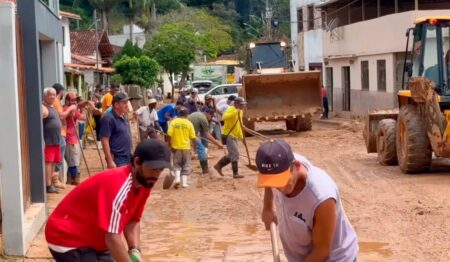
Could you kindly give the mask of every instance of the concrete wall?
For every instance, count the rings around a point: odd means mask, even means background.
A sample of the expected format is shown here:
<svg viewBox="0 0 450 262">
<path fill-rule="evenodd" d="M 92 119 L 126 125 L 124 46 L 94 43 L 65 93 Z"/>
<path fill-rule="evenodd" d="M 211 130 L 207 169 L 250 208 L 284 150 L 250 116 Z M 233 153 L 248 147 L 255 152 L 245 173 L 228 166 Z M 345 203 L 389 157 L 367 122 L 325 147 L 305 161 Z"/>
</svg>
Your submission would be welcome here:
<svg viewBox="0 0 450 262">
<path fill-rule="evenodd" d="M 0 48 L 0 72 L 2 72 L 2 77 L 0 77 L 0 89 L 1 93 L 0 100 L 2 107 L 0 111 L 0 118 L 8 124 L 8 128 L 0 128 L 0 185 L 2 216 L 2 235 L 3 249 L 5 254 L 9 255 L 24 256 L 31 242 L 38 232 L 45 220 L 45 206 L 41 203 L 32 204 L 24 213 L 23 196 L 22 168 L 20 129 L 22 128 L 20 125 L 18 83 L 16 49 L 15 5 L 11 3 L 0 3 L 0 43 L 2 43 L 2 48 Z"/>
<path fill-rule="evenodd" d="M 42 82 L 44 87 L 48 87 L 54 85 L 52 84 L 57 83 L 60 81 L 58 68 L 59 64 L 58 59 L 58 51 L 56 42 L 52 41 L 40 41 L 41 52 L 42 78 Z"/>
<path fill-rule="evenodd" d="M 323 50 L 322 46 L 323 34 L 321 27 L 321 20 L 317 19 L 314 21 L 316 30 L 308 30 L 307 20 L 311 18 L 308 17 L 308 6 L 323 2 L 319 0 L 291 0 L 290 3 L 291 30 L 292 48 L 292 59 L 294 61 L 294 70 L 297 71 L 302 68 L 308 72 L 310 63 L 323 63 Z M 303 32 L 298 32 L 297 10 L 302 10 L 303 16 Z M 314 18 L 320 18 L 320 11 L 314 10 Z"/>
<path fill-rule="evenodd" d="M 64 63 L 71 63 L 71 49 L 70 34 L 69 19 L 65 17 L 62 18 L 62 22 L 64 29 L 64 42 L 63 49 Z"/>
<path fill-rule="evenodd" d="M 413 27 L 413 23 L 417 18 L 429 15 L 442 15 L 450 12 L 450 10 L 429 10 L 425 11 L 412 11 L 388 15 L 378 18 L 360 22 L 336 28 L 333 32 L 327 32 L 323 34 L 323 51 L 324 59 L 335 56 L 364 55 L 381 54 L 399 52 L 404 52 L 406 41 L 405 35 L 407 28 Z"/>
<path fill-rule="evenodd" d="M 22 233 L 24 219 L 23 212 L 22 177 L 21 155 L 18 94 L 16 50 L 16 34 L 14 8 L 12 3 L 0 3 L 0 41 L 3 45 L 0 49 L 0 69 L 2 73 L 2 77 L 0 77 L 0 89 L 2 93 L 0 97 L 0 103 L 3 107 L 0 111 L 0 118 L 8 124 L 8 128 L 0 128 L 0 135 L 1 143 L 0 152 L 1 204 L 3 216 L 2 227 L 3 231 L 2 234 L 5 252 L 23 252 L 24 240 Z M 13 239 L 13 241 L 8 241 L 8 239 Z"/>
<path fill-rule="evenodd" d="M 128 39 L 129 39 L 129 34 L 121 34 L 117 35 L 108 35 L 110 43 L 114 45 L 123 47 Z M 143 47 L 146 41 L 146 38 L 144 33 L 133 33 L 133 43 L 137 43 L 140 48 L 144 48 Z"/>
<path fill-rule="evenodd" d="M 395 106 L 396 100 L 396 85 L 395 70 L 396 56 L 393 54 L 379 54 L 381 55 L 363 56 L 352 58 L 329 60 L 324 66 L 333 68 L 333 92 L 332 90 L 334 104 L 333 109 L 334 112 L 341 112 L 343 109 L 343 90 L 342 67 L 346 66 L 350 66 L 350 86 L 351 90 L 350 95 L 350 108 L 353 115 L 362 115 L 366 113 L 368 109 L 375 108 L 391 108 Z M 377 80 L 377 60 L 386 60 L 386 91 L 378 91 Z M 369 90 L 362 90 L 361 69 L 361 61 L 369 61 Z M 326 81 L 326 77 L 323 77 L 324 81 Z"/>
</svg>

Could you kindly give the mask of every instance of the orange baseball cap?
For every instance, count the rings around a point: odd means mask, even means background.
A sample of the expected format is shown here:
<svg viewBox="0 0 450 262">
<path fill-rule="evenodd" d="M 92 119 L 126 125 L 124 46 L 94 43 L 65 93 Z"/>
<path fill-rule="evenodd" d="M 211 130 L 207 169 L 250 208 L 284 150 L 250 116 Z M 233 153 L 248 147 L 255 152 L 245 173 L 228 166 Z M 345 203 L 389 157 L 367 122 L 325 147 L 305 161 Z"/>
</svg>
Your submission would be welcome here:
<svg viewBox="0 0 450 262">
<path fill-rule="evenodd" d="M 283 140 L 275 139 L 277 140 L 271 140 L 262 144 L 259 148 L 256 154 L 256 164 L 259 170 L 257 187 L 266 187 L 281 188 L 287 186 L 291 173 L 291 166 L 295 159 L 295 158 L 290 146 Z"/>
</svg>

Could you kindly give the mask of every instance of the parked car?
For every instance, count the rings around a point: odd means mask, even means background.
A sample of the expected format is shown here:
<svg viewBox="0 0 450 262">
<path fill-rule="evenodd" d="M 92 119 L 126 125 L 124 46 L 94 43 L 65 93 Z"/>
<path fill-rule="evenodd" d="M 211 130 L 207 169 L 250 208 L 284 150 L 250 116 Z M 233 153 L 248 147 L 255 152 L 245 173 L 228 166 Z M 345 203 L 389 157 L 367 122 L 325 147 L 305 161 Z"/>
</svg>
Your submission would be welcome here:
<svg viewBox="0 0 450 262">
<path fill-rule="evenodd" d="M 205 93 L 211 89 L 214 85 L 212 81 L 208 80 L 198 80 L 192 82 L 190 88 L 190 92 L 193 88 L 197 88 L 199 92 L 199 94 L 201 94 Z"/>
<path fill-rule="evenodd" d="M 210 95 L 218 101 L 218 100 L 229 97 L 231 95 L 239 96 L 238 95 L 238 90 L 243 86 L 240 84 L 222 84 L 224 85 L 219 85 L 212 88 L 208 91 L 204 93 L 199 93 L 199 95 L 200 101 L 204 102 L 204 99 L 206 95 Z"/>
</svg>

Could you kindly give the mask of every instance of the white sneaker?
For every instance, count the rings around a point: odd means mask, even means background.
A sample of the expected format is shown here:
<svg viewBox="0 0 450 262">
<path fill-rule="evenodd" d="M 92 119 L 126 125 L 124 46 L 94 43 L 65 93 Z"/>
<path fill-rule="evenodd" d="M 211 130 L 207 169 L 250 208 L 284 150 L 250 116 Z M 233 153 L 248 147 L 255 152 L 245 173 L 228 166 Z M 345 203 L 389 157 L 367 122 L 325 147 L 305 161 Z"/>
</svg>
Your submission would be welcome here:
<svg viewBox="0 0 450 262">
<path fill-rule="evenodd" d="M 187 183 L 188 177 L 189 176 L 184 175 L 182 176 L 181 177 L 182 183 L 182 187 L 185 188 L 189 187 L 188 186 L 188 181 Z"/>
<path fill-rule="evenodd" d="M 179 187 L 180 183 L 180 175 L 181 171 L 179 170 L 174 170 L 176 171 L 172 171 L 174 175 L 175 178 L 174 183 L 174 187 L 177 188 Z"/>
</svg>

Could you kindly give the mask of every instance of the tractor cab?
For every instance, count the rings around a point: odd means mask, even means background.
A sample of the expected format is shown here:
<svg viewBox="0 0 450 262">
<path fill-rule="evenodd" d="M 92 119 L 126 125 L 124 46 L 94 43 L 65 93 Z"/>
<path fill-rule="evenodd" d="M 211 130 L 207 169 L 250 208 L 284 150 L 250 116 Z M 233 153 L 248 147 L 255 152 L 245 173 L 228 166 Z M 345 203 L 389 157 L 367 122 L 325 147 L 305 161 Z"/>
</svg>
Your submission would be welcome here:
<svg viewBox="0 0 450 262">
<path fill-rule="evenodd" d="M 449 72 L 450 52 L 450 16 L 443 16 L 441 17 L 428 17 L 419 19 L 415 21 L 415 27 L 408 30 L 408 43 L 409 41 L 410 33 L 412 30 L 413 40 L 411 55 L 411 63 L 405 65 L 405 71 L 407 71 L 409 77 L 423 77 L 432 81 L 433 81 L 436 86 L 435 91 L 441 96 L 448 96 L 448 99 L 442 99 L 450 101 L 450 91 L 449 84 L 450 76 Z M 404 83 L 402 87 L 406 87 L 409 83 Z"/>
</svg>

